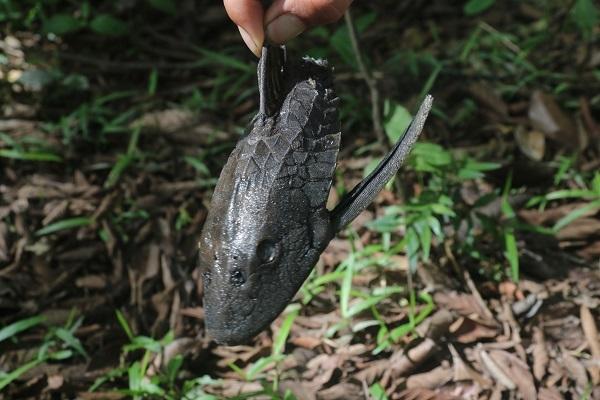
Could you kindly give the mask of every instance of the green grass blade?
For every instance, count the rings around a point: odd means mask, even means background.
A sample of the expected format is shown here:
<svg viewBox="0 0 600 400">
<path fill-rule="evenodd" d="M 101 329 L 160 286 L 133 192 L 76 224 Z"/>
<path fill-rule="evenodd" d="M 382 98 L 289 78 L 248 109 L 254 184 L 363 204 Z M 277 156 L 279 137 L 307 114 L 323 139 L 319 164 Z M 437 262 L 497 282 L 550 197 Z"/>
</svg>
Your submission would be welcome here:
<svg viewBox="0 0 600 400">
<path fill-rule="evenodd" d="M 62 158 L 59 156 L 48 152 L 36 151 L 23 151 L 12 149 L 0 149 L 0 157 L 8 158 L 13 159 L 25 161 L 57 162 L 62 162 Z"/>
<path fill-rule="evenodd" d="M 565 216 L 558 220 L 552 229 L 556 232 L 559 231 L 574 221 L 591 212 L 595 210 L 600 209 L 600 199 L 579 208 L 575 209 Z"/>
<path fill-rule="evenodd" d="M 88 217 L 75 217 L 72 218 L 61 220 L 46 226 L 47 227 L 42 228 L 36 232 L 36 236 L 42 236 L 54 233 L 59 231 L 71 229 L 90 225 L 92 223 L 92 219 Z"/>
<path fill-rule="evenodd" d="M 369 388 L 369 392 L 371 396 L 371 399 L 376 400 L 388 400 L 388 398 L 383 387 L 379 383 L 375 383 Z"/>
<path fill-rule="evenodd" d="M 45 321 L 45 316 L 36 316 L 30 318 L 24 319 L 13 323 L 7 326 L 0 329 L 0 342 L 16 335 L 19 333 L 24 331 Z"/>
<path fill-rule="evenodd" d="M 272 355 L 279 355 L 283 354 L 285 348 L 285 344 L 290 332 L 293 323 L 299 312 L 298 307 L 286 316 L 274 341 L 272 349 Z"/>
<path fill-rule="evenodd" d="M 518 250 L 516 241 L 514 233 L 510 230 L 504 231 L 505 247 L 505 256 L 509 262 L 510 268 L 510 273 L 511 279 L 515 282 L 519 282 L 519 263 Z"/>
<path fill-rule="evenodd" d="M 57 337 L 84 357 L 88 359 L 88 355 L 83 347 L 79 339 L 74 336 L 71 332 L 63 328 L 56 328 L 55 334 Z"/>
<path fill-rule="evenodd" d="M 12 371 L 0 379 L 0 391 L 4 389 L 8 385 L 16 379 L 17 379 L 23 374 L 45 361 L 44 359 L 38 360 L 40 359 L 35 359 L 23 365 Z"/>
<path fill-rule="evenodd" d="M 128 337 L 130 341 L 133 341 L 134 337 L 133 333 L 125 317 L 120 310 L 116 310 L 116 315 L 119 323 L 124 331 Z"/>
</svg>

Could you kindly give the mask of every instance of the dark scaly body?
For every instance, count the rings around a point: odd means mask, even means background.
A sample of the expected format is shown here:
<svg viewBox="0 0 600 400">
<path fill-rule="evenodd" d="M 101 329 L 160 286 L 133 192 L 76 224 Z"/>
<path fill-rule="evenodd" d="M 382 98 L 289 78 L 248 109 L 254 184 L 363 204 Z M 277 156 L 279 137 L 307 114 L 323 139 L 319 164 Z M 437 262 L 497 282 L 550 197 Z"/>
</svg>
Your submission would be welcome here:
<svg viewBox="0 0 600 400">
<path fill-rule="evenodd" d="M 201 263 L 204 269 L 204 296 L 205 320 L 208 331 L 218 342 L 230 344 L 241 343 L 261 331 L 281 313 L 300 287 L 334 234 L 363 210 L 385 183 L 379 178 L 394 175 L 408 150 L 400 147 L 401 154 L 391 153 L 374 174 L 360 184 L 331 212 L 325 208 L 335 168 L 340 139 L 340 129 L 336 98 L 333 90 L 330 70 L 324 62 L 307 59 L 295 63 L 285 60 L 284 50 L 277 48 L 264 49 L 259 71 L 261 109 L 251 124 L 248 134 L 239 142 L 227 161 L 216 187 L 200 242 Z M 424 120 L 423 114 L 419 122 L 421 131 Z"/>
</svg>

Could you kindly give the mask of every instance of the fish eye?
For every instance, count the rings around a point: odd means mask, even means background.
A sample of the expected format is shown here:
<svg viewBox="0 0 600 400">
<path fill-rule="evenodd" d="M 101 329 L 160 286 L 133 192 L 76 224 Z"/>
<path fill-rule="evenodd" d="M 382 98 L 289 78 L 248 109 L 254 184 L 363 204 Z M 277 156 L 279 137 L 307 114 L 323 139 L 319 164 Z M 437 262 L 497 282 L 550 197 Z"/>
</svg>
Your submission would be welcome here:
<svg viewBox="0 0 600 400">
<path fill-rule="evenodd" d="M 276 254 L 276 245 L 273 241 L 269 240 L 263 240 L 258 245 L 256 253 L 258 258 L 261 262 L 261 264 L 267 264 L 275 260 Z"/>
</svg>

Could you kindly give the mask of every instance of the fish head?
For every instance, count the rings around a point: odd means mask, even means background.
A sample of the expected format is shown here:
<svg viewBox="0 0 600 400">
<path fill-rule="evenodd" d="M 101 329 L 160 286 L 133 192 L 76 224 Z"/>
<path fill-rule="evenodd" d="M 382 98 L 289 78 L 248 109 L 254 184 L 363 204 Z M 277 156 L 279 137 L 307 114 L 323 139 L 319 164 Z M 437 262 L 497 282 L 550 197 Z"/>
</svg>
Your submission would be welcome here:
<svg viewBox="0 0 600 400">
<path fill-rule="evenodd" d="M 298 290 L 316 262 L 322 249 L 329 240 L 327 229 L 329 224 L 327 215 L 312 215 L 308 203 L 300 199 L 279 199 L 253 187 L 251 182 L 233 179 L 220 179 L 221 184 L 215 191 L 210 212 L 205 223 L 199 245 L 200 251 L 200 262 L 203 273 L 205 323 L 209 335 L 219 343 L 228 344 L 241 344 L 263 330 L 280 314 Z M 307 219 L 297 220 L 286 212 L 286 204 L 293 204 L 295 211 L 294 215 L 305 215 Z M 322 245 L 313 246 L 314 238 L 320 234 Z M 228 174 L 229 167 L 223 173 Z"/>
</svg>

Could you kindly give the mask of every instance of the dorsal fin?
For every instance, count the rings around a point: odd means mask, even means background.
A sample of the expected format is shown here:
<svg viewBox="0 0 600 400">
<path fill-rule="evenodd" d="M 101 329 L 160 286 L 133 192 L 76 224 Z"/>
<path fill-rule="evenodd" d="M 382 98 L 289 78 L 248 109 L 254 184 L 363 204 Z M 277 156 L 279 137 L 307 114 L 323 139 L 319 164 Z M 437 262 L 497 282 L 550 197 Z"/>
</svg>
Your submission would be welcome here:
<svg viewBox="0 0 600 400">
<path fill-rule="evenodd" d="M 258 67 L 258 83 L 260 99 L 260 113 L 268 116 L 272 116 L 279 111 L 284 98 L 284 71 L 286 59 L 286 53 L 285 46 L 277 46 L 267 44 L 262 48 L 262 52 Z"/>
<path fill-rule="evenodd" d="M 374 199 L 385 185 L 398 171 L 422 130 L 432 105 L 433 98 L 429 95 L 427 95 L 414 118 L 402 137 L 398 141 L 394 147 L 379 164 L 373 172 L 351 190 L 340 202 L 331 213 L 331 221 L 334 232 L 339 231 L 358 216 Z"/>
</svg>

